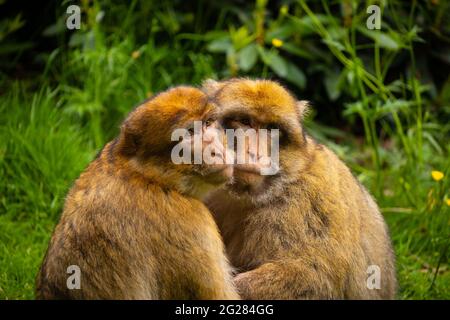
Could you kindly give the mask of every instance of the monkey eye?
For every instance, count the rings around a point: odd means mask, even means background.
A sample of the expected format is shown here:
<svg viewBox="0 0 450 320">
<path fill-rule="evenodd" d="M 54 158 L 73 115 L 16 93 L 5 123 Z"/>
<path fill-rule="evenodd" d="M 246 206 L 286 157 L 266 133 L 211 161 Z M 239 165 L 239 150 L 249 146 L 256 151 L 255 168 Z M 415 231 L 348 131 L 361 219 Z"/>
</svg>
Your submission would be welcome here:
<svg viewBox="0 0 450 320">
<path fill-rule="evenodd" d="M 186 128 L 186 129 L 191 137 L 192 136 L 195 134 L 195 130 L 193 126 L 191 127 Z"/>
<path fill-rule="evenodd" d="M 284 136 L 285 135 L 283 130 L 279 128 L 279 126 L 275 124 L 270 124 L 266 126 L 266 129 L 270 131 L 273 130 L 278 130 L 279 134 L 279 136 L 280 138 Z"/>
<path fill-rule="evenodd" d="M 214 119 L 210 118 L 205 121 L 204 122 L 205 126 L 208 127 L 214 122 Z"/>
<path fill-rule="evenodd" d="M 243 125 L 246 126 L 250 126 L 251 124 L 251 122 L 249 118 L 242 118 L 237 120 Z"/>
<path fill-rule="evenodd" d="M 279 139 L 280 137 L 280 142 L 283 144 L 287 142 L 287 136 L 286 132 L 282 129 L 276 124 L 268 124 L 266 127 L 266 129 L 270 132 L 272 130 L 278 129 Z"/>
<path fill-rule="evenodd" d="M 252 123 L 251 124 L 251 119 L 248 117 L 232 116 L 228 116 L 221 121 L 221 125 L 226 129 L 238 129 L 246 126 L 251 127 Z"/>
</svg>

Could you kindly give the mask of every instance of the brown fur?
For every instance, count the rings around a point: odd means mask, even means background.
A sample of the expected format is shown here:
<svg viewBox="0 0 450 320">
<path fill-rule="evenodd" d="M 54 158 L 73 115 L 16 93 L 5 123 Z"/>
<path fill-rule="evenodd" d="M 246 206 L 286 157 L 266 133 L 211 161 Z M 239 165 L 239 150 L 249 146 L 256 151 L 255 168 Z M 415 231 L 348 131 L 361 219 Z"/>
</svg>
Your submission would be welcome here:
<svg viewBox="0 0 450 320">
<path fill-rule="evenodd" d="M 204 120 L 214 114 L 214 109 L 200 90 L 188 87 L 178 87 L 162 93 L 134 110 L 124 123 L 119 137 L 106 145 L 99 157 L 92 162 L 75 183 L 67 197 L 62 217 L 55 230 L 37 279 L 37 298 L 44 299 L 238 299 L 231 277 L 231 272 L 217 227 L 209 211 L 197 198 L 206 190 L 216 187 L 215 183 L 209 183 L 207 168 L 193 165 L 174 165 L 170 158 L 171 145 L 170 134 L 173 128 L 182 127 L 188 120 Z M 71 265 L 78 265 L 81 270 L 81 289 L 67 289 L 66 282 L 68 275 L 65 270 Z"/>
<path fill-rule="evenodd" d="M 273 176 L 246 175 L 235 168 L 235 183 L 228 187 L 228 192 L 216 191 L 206 199 L 207 205 L 214 214 L 222 234 L 232 265 L 242 272 L 234 278 L 243 299 L 395 299 L 396 289 L 395 263 L 386 225 L 375 202 L 370 195 L 332 151 L 316 142 L 305 134 L 301 122 L 306 104 L 296 102 L 293 96 L 275 82 L 263 80 L 234 79 L 222 82 L 209 81 L 204 84 L 205 90 L 222 110 L 223 118 L 228 120 L 229 114 L 246 113 L 252 120 L 252 127 L 261 127 L 268 123 L 276 123 L 284 129 L 289 137 L 288 142 L 280 146 L 280 172 Z M 368 290 L 366 283 L 368 276 L 366 272 L 369 265 L 378 265 L 381 270 L 381 289 Z"/>
</svg>

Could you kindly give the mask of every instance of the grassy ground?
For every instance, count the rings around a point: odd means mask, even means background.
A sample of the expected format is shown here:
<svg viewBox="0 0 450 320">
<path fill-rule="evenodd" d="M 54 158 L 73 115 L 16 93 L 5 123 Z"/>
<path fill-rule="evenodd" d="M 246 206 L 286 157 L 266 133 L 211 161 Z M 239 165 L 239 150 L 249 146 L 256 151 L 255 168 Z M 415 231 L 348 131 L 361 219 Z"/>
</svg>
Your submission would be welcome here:
<svg viewBox="0 0 450 320">
<path fill-rule="evenodd" d="M 333 38 L 333 21 L 331 16 L 322 15 L 317 17 L 303 1 L 287 10 L 296 14 L 272 17 L 266 24 L 273 27 L 272 34 L 285 40 L 280 47 L 269 38 L 266 43 L 254 42 L 260 29 L 248 27 L 249 22 L 258 24 L 265 1 L 259 1 L 249 20 L 243 19 L 242 29 L 222 32 L 229 8 L 219 15 L 215 31 L 204 36 L 204 20 L 198 19 L 189 34 L 179 32 L 184 23 L 192 25 L 189 15 L 180 17 L 177 12 L 149 7 L 136 9 L 136 1 L 130 7 L 110 6 L 111 15 L 118 20 L 102 24 L 97 22 L 99 6 L 96 1 L 88 11 L 87 20 L 77 37 L 72 37 L 70 47 L 61 47 L 45 57 L 42 75 L 17 81 L 1 77 L 0 121 L 0 299 L 27 299 L 34 297 L 34 280 L 52 231 L 60 215 L 65 195 L 74 180 L 104 144 L 117 133 L 119 123 L 132 107 L 149 96 L 174 84 L 199 84 L 203 78 L 242 75 L 278 77 L 301 97 L 306 96 L 319 103 L 306 125 L 310 133 L 333 149 L 351 168 L 360 181 L 375 195 L 389 225 L 396 253 L 401 299 L 450 299 L 449 241 L 450 219 L 450 123 L 450 77 L 439 92 L 428 94 L 429 89 L 414 77 L 402 77 L 386 80 L 391 65 L 384 62 L 403 51 L 411 58 L 414 54 L 405 43 L 393 52 L 391 43 L 375 42 L 371 48 L 370 64 L 375 68 L 367 67 L 352 34 L 357 28 L 351 26 L 346 37 Z M 346 115 L 338 129 L 320 124 L 327 102 L 320 101 L 319 81 L 323 83 L 331 100 L 340 94 L 346 107 L 337 111 Z M 313 52 L 322 60 L 305 56 L 303 42 L 286 34 L 289 25 L 286 21 L 311 27 L 307 37 L 322 50 Z M 143 30 L 131 26 L 140 25 L 154 12 L 153 30 L 142 39 Z M 331 75 L 325 61 L 332 61 L 339 67 L 341 74 Z M 358 134 L 346 128 L 353 126 L 363 128 Z M 259 58 L 251 65 L 250 61 L 255 51 Z M 161 42 L 161 29 L 166 30 L 165 40 Z M 286 68 L 296 71 L 294 75 L 284 72 Z M 288 48 L 295 56 L 287 55 L 283 50 Z"/>
<path fill-rule="evenodd" d="M 2 183 L 1 187 L 0 240 L 0 298 L 14 299 L 33 298 L 34 279 L 47 245 L 50 234 L 59 216 L 65 193 L 79 173 L 94 156 L 97 150 L 94 139 L 87 128 L 74 121 L 62 108 L 56 108 L 55 92 L 44 90 L 29 97 L 23 97 L 18 88 L 0 99 L 0 109 L 2 116 L 0 128 L 0 171 Z M 449 206 L 441 200 L 449 185 L 448 159 L 430 154 L 429 166 L 409 172 L 394 168 L 387 168 L 383 173 L 384 194 L 379 202 L 389 224 L 396 251 L 400 291 L 399 298 L 428 299 L 433 298 L 450 299 L 450 274 L 444 250 L 448 247 Z M 447 166 L 446 177 L 439 181 L 434 181 L 430 174 L 432 168 L 440 168 Z M 361 170 L 357 164 L 354 170 L 365 184 L 370 186 L 370 172 Z M 413 209 L 411 201 L 425 202 L 430 208 L 426 210 Z M 353 147 L 337 147 L 330 141 L 329 145 L 342 155 Z M 418 180 L 417 184 L 405 188 L 401 180 Z M 410 200 L 403 195 L 412 192 Z M 361 152 L 352 149 L 353 155 Z"/>
</svg>

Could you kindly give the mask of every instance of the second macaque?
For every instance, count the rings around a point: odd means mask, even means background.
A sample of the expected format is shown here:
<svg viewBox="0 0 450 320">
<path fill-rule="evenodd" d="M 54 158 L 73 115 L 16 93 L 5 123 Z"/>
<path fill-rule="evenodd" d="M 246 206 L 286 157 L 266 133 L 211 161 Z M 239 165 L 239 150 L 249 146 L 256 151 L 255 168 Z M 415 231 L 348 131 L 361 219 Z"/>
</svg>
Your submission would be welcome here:
<svg viewBox="0 0 450 320">
<path fill-rule="evenodd" d="M 268 158 L 271 154 L 259 154 L 246 145 L 242 150 L 249 153 L 247 158 L 257 160 L 250 163 L 237 164 L 234 169 L 234 180 L 226 189 L 215 192 L 206 199 L 206 203 L 214 215 L 221 231 L 231 263 L 239 272 L 234 281 L 243 299 L 394 299 L 397 287 L 394 256 L 385 222 L 374 200 L 362 185 L 357 181 L 344 163 L 330 150 L 307 135 L 302 124 L 307 103 L 297 101 L 292 94 L 275 82 L 263 80 L 233 79 L 224 82 L 206 81 L 204 87 L 211 99 L 221 110 L 221 122 L 226 129 L 277 129 L 279 136 L 278 163 L 272 163 L 273 174 L 261 174 L 268 164 L 257 162 Z M 369 276 L 379 277 L 373 286 L 370 282 Z"/>
</svg>

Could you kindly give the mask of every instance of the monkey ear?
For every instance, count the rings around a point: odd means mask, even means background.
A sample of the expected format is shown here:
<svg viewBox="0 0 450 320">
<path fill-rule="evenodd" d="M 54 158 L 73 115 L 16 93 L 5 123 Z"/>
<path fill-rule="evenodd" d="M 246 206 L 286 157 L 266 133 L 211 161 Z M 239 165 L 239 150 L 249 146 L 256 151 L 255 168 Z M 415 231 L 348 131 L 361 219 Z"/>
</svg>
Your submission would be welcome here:
<svg viewBox="0 0 450 320">
<path fill-rule="evenodd" d="M 142 119 L 139 121 L 134 121 L 132 114 L 122 125 L 120 129 L 119 142 L 119 148 L 122 154 L 129 156 L 134 156 L 137 152 L 141 144 L 141 137 L 143 133 L 139 134 L 140 122 L 144 120 Z"/>
<path fill-rule="evenodd" d="M 300 100 L 302 101 L 297 101 L 296 106 L 297 112 L 299 116 L 300 121 L 301 121 L 309 114 L 310 110 L 310 102 L 305 100 Z"/>
<path fill-rule="evenodd" d="M 137 153 L 138 145 L 138 141 L 137 136 L 127 130 L 127 129 L 124 124 L 121 129 L 121 134 L 119 138 L 119 149 L 122 154 L 126 156 L 132 156 L 136 154 Z"/>
<path fill-rule="evenodd" d="M 202 82 L 202 89 L 208 96 L 212 96 L 224 86 L 224 83 L 222 82 L 217 81 L 213 79 L 207 79 Z"/>
</svg>

